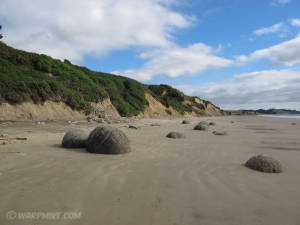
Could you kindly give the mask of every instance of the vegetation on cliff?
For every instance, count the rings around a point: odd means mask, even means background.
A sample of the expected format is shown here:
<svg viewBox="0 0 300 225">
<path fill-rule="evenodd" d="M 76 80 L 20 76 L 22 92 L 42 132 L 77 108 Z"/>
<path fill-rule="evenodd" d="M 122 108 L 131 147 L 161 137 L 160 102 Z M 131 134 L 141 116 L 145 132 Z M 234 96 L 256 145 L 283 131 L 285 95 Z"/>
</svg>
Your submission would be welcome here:
<svg viewBox="0 0 300 225">
<path fill-rule="evenodd" d="M 195 102 L 195 98 L 186 96 L 181 92 L 167 85 L 144 85 L 130 78 L 99 72 L 95 72 L 83 67 L 74 65 L 68 60 L 63 61 L 55 59 L 43 54 L 30 53 L 12 48 L 0 41 L 0 103 L 5 102 L 12 104 L 18 104 L 27 101 L 32 101 L 35 103 L 41 103 L 47 100 L 57 101 L 58 102 L 62 101 L 74 109 L 85 111 L 88 115 L 91 111 L 91 107 L 90 102 L 98 102 L 108 97 L 116 108 L 121 116 L 127 116 L 136 115 L 144 110 L 144 108 L 148 103 L 145 97 L 145 92 L 148 92 L 155 98 L 167 107 L 172 107 L 183 115 L 186 112 L 196 112 L 205 108 L 206 100 L 204 105 Z"/>
</svg>

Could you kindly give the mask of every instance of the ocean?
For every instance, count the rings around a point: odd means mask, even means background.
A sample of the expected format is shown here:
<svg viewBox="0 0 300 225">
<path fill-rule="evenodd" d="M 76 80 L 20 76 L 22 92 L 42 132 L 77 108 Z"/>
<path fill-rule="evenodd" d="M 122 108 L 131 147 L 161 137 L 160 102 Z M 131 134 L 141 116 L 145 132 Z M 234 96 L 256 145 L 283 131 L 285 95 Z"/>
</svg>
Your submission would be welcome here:
<svg viewBox="0 0 300 225">
<path fill-rule="evenodd" d="M 300 114 L 268 114 L 266 115 L 259 115 L 257 116 L 266 117 L 274 117 L 283 118 L 287 118 L 300 119 Z"/>
</svg>

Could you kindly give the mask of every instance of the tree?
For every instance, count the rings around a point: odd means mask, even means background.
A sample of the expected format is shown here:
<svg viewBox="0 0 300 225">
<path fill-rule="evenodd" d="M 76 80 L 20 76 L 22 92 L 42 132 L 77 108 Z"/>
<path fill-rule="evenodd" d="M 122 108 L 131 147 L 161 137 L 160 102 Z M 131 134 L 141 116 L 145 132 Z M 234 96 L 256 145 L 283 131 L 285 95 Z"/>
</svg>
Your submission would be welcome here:
<svg viewBox="0 0 300 225">
<path fill-rule="evenodd" d="M 0 39 L 4 38 L 3 37 L 1 33 L 0 34 Z M 0 32 L 2 28 L 2 27 L 0 24 Z"/>
</svg>

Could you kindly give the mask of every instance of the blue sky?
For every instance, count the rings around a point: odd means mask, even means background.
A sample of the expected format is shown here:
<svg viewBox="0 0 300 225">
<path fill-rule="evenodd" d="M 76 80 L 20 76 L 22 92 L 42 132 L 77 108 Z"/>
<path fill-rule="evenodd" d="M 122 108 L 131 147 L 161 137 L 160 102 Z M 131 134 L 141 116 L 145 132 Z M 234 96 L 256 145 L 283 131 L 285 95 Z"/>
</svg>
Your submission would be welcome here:
<svg viewBox="0 0 300 225">
<path fill-rule="evenodd" d="M 0 7 L 0 21 L 3 26 L 4 42 L 17 48 L 46 54 L 62 59 L 66 58 L 77 64 L 83 65 L 94 70 L 127 76 L 148 84 L 170 84 L 190 95 L 196 95 L 201 98 L 209 100 L 225 109 L 256 108 L 281 108 L 300 109 L 300 1 L 294 0 L 137 0 L 92 0 L 86 1 L 64 0 L 3 0 Z"/>
</svg>

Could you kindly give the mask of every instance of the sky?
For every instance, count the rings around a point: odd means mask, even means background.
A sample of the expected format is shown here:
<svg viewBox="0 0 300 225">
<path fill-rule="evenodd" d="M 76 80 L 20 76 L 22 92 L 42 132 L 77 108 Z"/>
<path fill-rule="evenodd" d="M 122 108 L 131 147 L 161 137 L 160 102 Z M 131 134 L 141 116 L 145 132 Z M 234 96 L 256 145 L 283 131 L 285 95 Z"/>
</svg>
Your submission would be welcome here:
<svg viewBox="0 0 300 225">
<path fill-rule="evenodd" d="M 0 24 L 2 25 L 3 41 L 11 46 L 28 51 L 46 54 L 59 59 L 69 59 L 72 63 L 85 66 L 93 70 L 126 76 L 147 84 L 169 84 L 189 95 L 196 96 L 210 101 L 224 109 L 236 109 L 283 108 L 300 110 L 300 0 L 88 0 L 84 1 L 72 0 L 1 0 L 0 11 Z"/>
</svg>

